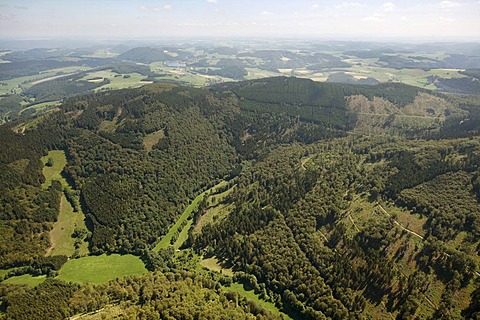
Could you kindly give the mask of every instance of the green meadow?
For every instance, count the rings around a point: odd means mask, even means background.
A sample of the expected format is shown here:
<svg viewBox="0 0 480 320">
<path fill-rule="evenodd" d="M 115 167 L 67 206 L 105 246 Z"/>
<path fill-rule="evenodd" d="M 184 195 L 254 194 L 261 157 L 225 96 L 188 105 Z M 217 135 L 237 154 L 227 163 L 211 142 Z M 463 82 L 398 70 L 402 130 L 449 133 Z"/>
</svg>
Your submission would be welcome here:
<svg viewBox="0 0 480 320">
<path fill-rule="evenodd" d="M 2 283 L 6 284 L 27 285 L 33 287 L 45 281 L 46 277 L 45 275 L 39 276 L 34 276 L 27 274 L 23 274 L 25 275 L 11 277 L 3 281 Z"/>
<path fill-rule="evenodd" d="M 61 255 L 72 256 L 75 251 L 74 247 L 75 243 L 75 239 L 71 236 L 74 232 L 75 228 L 86 229 L 84 220 L 84 216 L 82 212 L 74 212 L 71 204 L 67 201 L 66 197 L 62 195 L 59 215 L 57 220 L 54 224 L 53 228 L 50 232 L 50 237 L 52 245 L 47 255 Z M 77 254 L 81 256 L 88 254 L 88 242 L 82 241 Z"/>
<path fill-rule="evenodd" d="M 62 195 L 61 199 L 60 210 L 57 220 L 54 224 L 53 228 L 50 232 L 51 246 L 48 250 L 46 255 L 63 255 L 72 256 L 75 251 L 74 247 L 75 239 L 71 237 L 76 228 L 87 230 L 84 220 L 84 215 L 80 207 L 78 212 L 74 212 L 71 202 L 68 202 L 66 196 Z M 50 186 L 53 180 L 57 180 L 61 182 L 62 186 L 72 192 L 73 190 L 61 173 L 67 162 L 66 156 L 64 150 L 53 150 L 41 159 L 44 164 L 43 173 L 46 179 L 43 185 L 44 189 Z M 88 254 L 88 243 L 82 241 L 78 250 L 78 254 L 82 256 Z M 45 165 L 50 159 L 53 161 L 51 167 Z"/>
<path fill-rule="evenodd" d="M 42 157 L 41 161 L 43 162 L 44 166 L 43 170 L 43 174 L 46 179 L 42 186 L 42 187 L 46 188 L 50 186 L 53 180 L 57 180 L 61 182 L 63 187 L 67 187 L 68 185 L 67 181 L 62 177 L 61 173 L 67 162 L 64 150 L 51 150 L 47 156 Z M 49 159 L 52 159 L 52 166 L 45 166 Z"/>
<path fill-rule="evenodd" d="M 114 279 L 130 275 L 138 275 L 147 273 L 144 263 L 137 256 L 129 255 L 120 255 L 116 254 L 108 255 L 104 254 L 99 256 L 89 256 L 76 259 L 70 259 L 59 271 L 58 279 L 70 282 L 81 283 L 86 283 L 88 282 L 96 284 L 104 283 Z"/>
</svg>

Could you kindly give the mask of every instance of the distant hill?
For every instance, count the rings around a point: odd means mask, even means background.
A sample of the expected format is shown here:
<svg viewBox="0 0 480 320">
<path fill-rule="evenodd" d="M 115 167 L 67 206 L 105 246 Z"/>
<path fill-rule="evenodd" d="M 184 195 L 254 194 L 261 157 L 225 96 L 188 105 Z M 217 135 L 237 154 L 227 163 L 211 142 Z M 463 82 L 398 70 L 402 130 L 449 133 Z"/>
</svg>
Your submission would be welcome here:
<svg viewBox="0 0 480 320">
<path fill-rule="evenodd" d="M 178 49 L 172 48 L 160 48 L 142 47 L 138 47 L 129 50 L 120 54 L 117 58 L 124 60 L 145 63 L 149 63 L 161 61 L 167 61 L 184 60 L 191 56 L 191 54 L 187 52 Z"/>
</svg>

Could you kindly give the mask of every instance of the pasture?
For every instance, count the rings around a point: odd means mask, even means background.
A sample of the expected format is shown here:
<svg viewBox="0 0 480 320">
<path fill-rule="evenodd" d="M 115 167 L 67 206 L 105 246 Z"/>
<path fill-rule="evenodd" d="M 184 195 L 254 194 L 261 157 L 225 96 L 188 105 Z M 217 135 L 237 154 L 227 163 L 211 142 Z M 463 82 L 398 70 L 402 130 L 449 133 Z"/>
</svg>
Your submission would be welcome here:
<svg viewBox="0 0 480 320">
<path fill-rule="evenodd" d="M 148 272 L 144 264 L 137 256 L 129 255 L 120 255 L 116 254 L 108 255 L 104 254 L 99 256 L 89 256 L 76 259 L 70 259 L 59 271 L 58 279 L 63 280 L 68 282 L 101 284 L 113 279 L 130 275 L 140 275 Z"/>
<path fill-rule="evenodd" d="M 74 212 L 72 207 L 64 195 L 62 195 L 59 215 L 57 220 L 54 224 L 53 228 L 50 232 L 51 246 L 47 252 L 47 256 L 52 255 L 61 255 L 72 256 L 75 251 L 74 244 L 75 246 L 75 239 L 71 237 L 74 232 L 75 228 L 86 229 L 84 220 L 84 216 L 82 212 Z M 88 242 L 82 241 L 77 253 L 81 256 L 88 254 Z"/>
<path fill-rule="evenodd" d="M 51 184 L 53 180 L 57 180 L 61 182 L 63 187 L 69 186 L 64 178 L 62 177 L 61 173 L 67 162 L 64 150 L 53 150 L 48 153 L 48 155 L 41 158 L 42 163 L 44 164 L 43 173 L 46 179 L 42 186 L 44 188 L 48 188 Z M 46 166 L 49 159 L 52 159 L 52 166 Z"/>
<path fill-rule="evenodd" d="M 27 285 L 33 287 L 45 281 L 46 277 L 45 275 L 39 276 L 34 276 L 27 274 L 23 274 L 25 275 L 11 277 L 3 281 L 2 283 L 6 284 Z"/>
<path fill-rule="evenodd" d="M 98 81 L 98 79 L 109 79 L 110 83 L 104 85 L 95 89 L 95 92 L 106 90 L 114 90 L 128 88 L 135 88 L 141 86 L 149 82 L 141 82 L 142 79 L 146 78 L 146 76 L 136 73 L 124 74 L 120 75 L 116 73 L 111 70 L 102 70 L 100 71 L 91 72 L 81 79 L 81 80 L 93 82 Z M 127 75 L 130 77 L 123 77 Z"/>
<path fill-rule="evenodd" d="M 87 230 L 84 220 L 84 215 L 80 208 L 78 212 L 74 212 L 72 205 L 67 200 L 65 195 L 62 195 L 60 206 L 60 211 L 57 220 L 54 224 L 53 228 L 50 232 L 51 246 L 47 251 L 46 255 L 63 255 L 72 256 L 75 252 L 74 244 L 76 240 L 71 236 L 76 228 Z M 56 180 L 60 181 L 63 187 L 73 193 L 73 190 L 61 173 L 67 162 L 66 156 L 64 150 L 51 150 L 46 157 L 45 155 L 41 160 L 44 165 L 43 172 L 46 179 L 43 185 L 44 189 L 51 185 L 52 180 Z M 84 255 L 88 254 L 88 244 L 82 241 L 78 250 L 78 255 Z M 51 167 L 45 165 L 50 159 L 53 161 Z M 76 203 L 80 200 L 75 199 Z"/>
<path fill-rule="evenodd" d="M 209 270 L 211 270 L 229 276 L 233 277 L 234 273 L 232 269 L 230 268 L 226 268 L 222 265 L 221 264 L 216 257 L 213 257 L 209 258 L 201 259 L 199 263 L 201 266 Z"/>
<path fill-rule="evenodd" d="M 47 102 L 36 104 L 31 105 L 19 111 L 19 115 L 23 114 L 26 111 L 33 109 L 35 112 L 36 113 L 44 111 L 48 109 L 54 108 L 59 106 L 62 103 L 59 101 L 50 101 L 52 102 Z"/>
</svg>

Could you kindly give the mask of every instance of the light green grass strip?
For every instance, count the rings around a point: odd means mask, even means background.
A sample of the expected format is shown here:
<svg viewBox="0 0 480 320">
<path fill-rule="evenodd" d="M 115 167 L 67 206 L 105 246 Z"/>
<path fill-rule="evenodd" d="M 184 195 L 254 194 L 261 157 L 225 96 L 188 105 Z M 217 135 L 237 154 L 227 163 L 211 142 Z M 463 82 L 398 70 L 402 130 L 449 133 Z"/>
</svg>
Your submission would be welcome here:
<svg viewBox="0 0 480 320">
<path fill-rule="evenodd" d="M 33 287 L 45 281 L 46 277 L 45 275 L 41 276 L 37 276 L 35 277 L 31 275 L 27 274 L 23 274 L 25 275 L 11 277 L 2 282 L 3 283 L 7 284 L 28 285 L 32 287 Z"/>
<path fill-rule="evenodd" d="M 196 197 L 184 211 L 180 217 L 175 224 L 171 227 L 169 231 L 154 248 L 153 251 L 158 252 L 161 248 L 165 248 L 169 246 L 172 238 L 179 229 L 182 224 L 188 219 L 192 212 L 198 205 L 200 201 L 202 201 L 206 193 L 213 191 L 227 183 L 226 181 L 222 181 L 210 189 L 201 193 Z M 188 233 L 188 228 L 186 232 Z"/>
<path fill-rule="evenodd" d="M 230 286 L 225 288 L 228 291 L 232 291 L 236 292 L 242 296 L 254 302 L 258 305 L 267 310 L 279 316 L 283 319 L 291 319 L 288 315 L 280 311 L 273 303 L 265 301 L 259 298 L 254 292 L 254 290 L 245 290 L 242 284 L 234 282 Z"/>
</svg>

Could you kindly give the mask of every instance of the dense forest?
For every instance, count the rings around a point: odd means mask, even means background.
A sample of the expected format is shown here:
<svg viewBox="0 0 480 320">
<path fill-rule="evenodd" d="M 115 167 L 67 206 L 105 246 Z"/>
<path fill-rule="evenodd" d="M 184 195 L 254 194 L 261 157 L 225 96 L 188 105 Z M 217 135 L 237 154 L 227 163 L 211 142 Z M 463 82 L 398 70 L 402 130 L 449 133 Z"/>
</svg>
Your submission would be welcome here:
<svg viewBox="0 0 480 320">
<path fill-rule="evenodd" d="M 216 318 L 274 319 L 278 316 L 227 290 L 233 278 L 212 272 L 200 271 L 185 256 L 215 257 L 234 272 L 233 279 L 251 288 L 264 300 L 272 303 L 293 319 L 397 318 L 474 319 L 478 316 L 480 233 L 480 105 L 474 98 L 440 94 L 397 83 L 366 85 L 319 83 L 304 79 L 280 77 L 216 85 L 203 89 L 156 83 L 139 88 L 75 96 L 64 101 L 57 112 L 0 126 L 0 269 L 13 268 L 6 278 L 21 274 L 46 275 L 48 280 L 34 288 L 0 284 L 0 318 L 19 319 L 28 314 L 30 319 L 50 318 L 59 319 L 104 308 L 131 318 L 160 318 L 171 319 Z M 150 271 L 147 275 L 119 279 L 100 285 L 66 283 L 55 278 L 67 256 L 44 256 L 51 240 L 49 234 L 57 218 L 63 192 L 75 207 L 77 196 L 86 221 L 90 254 L 131 253 L 141 257 Z M 181 251 L 154 249 L 193 198 L 225 179 L 226 187 L 206 196 L 191 215 L 192 225 Z M 40 158 L 52 150 L 64 150 L 68 161 L 61 174 L 73 188 L 74 197 L 56 179 L 46 188 Z M 159 52 L 145 51 L 145 59 Z"/>
</svg>

